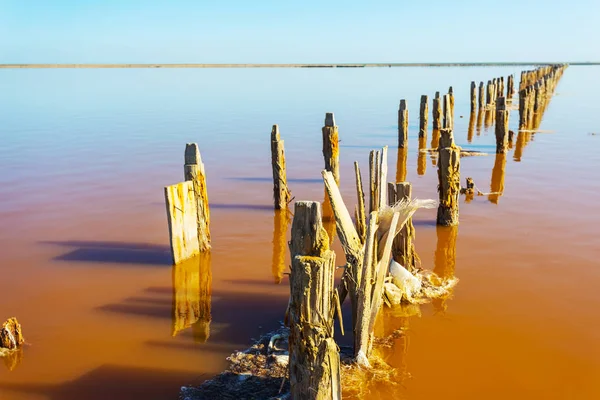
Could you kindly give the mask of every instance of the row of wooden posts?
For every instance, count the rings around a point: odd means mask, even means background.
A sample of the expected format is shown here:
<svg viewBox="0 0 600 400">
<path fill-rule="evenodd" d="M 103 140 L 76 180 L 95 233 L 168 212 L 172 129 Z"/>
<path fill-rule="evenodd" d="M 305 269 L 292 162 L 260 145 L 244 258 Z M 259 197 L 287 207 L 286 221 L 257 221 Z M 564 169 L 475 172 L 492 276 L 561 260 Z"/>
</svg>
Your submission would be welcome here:
<svg viewBox="0 0 600 400">
<path fill-rule="evenodd" d="M 321 205 L 317 202 L 296 201 L 289 248 L 292 261 L 290 279 L 290 300 L 285 320 L 290 329 L 290 379 L 293 398 L 329 399 L 341 397 L 339 352 L 333 337 L 334 318 L 339 318 L 341 328 L 341 306 L 346 296 L 351 300 L 354 343 L 354 357 L 360 365 L 367 366 L 373 343 L 374 322 L 382 303 L 382 286 L 392 257 L 410 271 L 414 271 L 418 258 L 413 246 L 414 228 L 409 218 L 404 222 L 396 211 L 385 225 L 378 218 L 381 208 L 411 199 L 411 185 L 407 181 L 387 182 L 387 147 L 369 154 L 369 193 L 368 214 L 359 163 L 354 164 L 356 188 L 358 203 L 353 220 L 340 194 L 339 134 L 333 113 L 327 113 L 322 131 L 324 164 L 323 177 L 328 205 L 332 210 L 338 235 L 346 257 L 346 266 L 339 287 L 334 286 L 335 253 L 330 249 L 332 236 L 324 227 Z M 184 172 L 185 181 L 165 188 L 171 247 L 175 264 L 210 249 L 209 211 L 205 172 L 196 143 L 186 144 Z M 442 98 L 437 92 L 432 103 L 433 130 L 439 132 L 437 169 L 439 201 L 436 221 L 439 226 L 457 226 L 459 222 L 460 172 L 461 149 L 454 142 L 454 93 L 451 87 Z M 552 66 L 523 74 L 520 86 L 520 119 L 529 112 L 541 114 L 547 105 L 547 97 L 552 94 L 565 66 Z M 484 105 L 482 83 L 479 92 L 479 110 L 495 108 L 497 153 L 504 154 L 509 135 L 507 103 L 511 101 L 515 89 L 512 74 L 505 89 L 503 77 L 489 81 Z M 287 210 L 292 197 L 287 182 L 284 144 L 278 126 L 274 125 L 271 132 L 271 146 L 275 209 Z M 398 112 L 398 146 L 401 150 L 408 145 L 408 112 L 406 100 L 401 100 Z M 428 120 L 428 98 L 421 96 L 419 138 L 426 139 Z M 471 112 L 475 112 L 475 83 L 471 82 Z M 397 225 L 404 226 L 397 237 L 394 233 Z"/>
</svg>

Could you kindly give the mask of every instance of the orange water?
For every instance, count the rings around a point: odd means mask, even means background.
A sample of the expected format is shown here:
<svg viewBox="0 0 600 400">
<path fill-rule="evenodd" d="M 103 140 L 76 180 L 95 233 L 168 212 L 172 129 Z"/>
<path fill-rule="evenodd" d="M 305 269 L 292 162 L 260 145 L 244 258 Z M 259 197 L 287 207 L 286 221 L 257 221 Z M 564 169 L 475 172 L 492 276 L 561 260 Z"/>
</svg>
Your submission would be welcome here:
<svg viewBox="0 0 600 400">
<path fill-rule="evenodd" d="M 2 145 L 0 149 L 0 319 L 16 316 L 22 324 L 27 342 L 21 362 L 11 371 L 0 365 L 0 396 L 1 400 L 175 398 L 181 385 L 199 383 L 226 367 L 226 358 L 233 350 L 246 348 L 252 339 L 278 326 L 288 301 L 287 250 L 281 219 L 271 209 L 269 138 L 271 125 L 278 122 L 285 143 L 290 184 L 295 199 L 322 200 L 320 132 L 325 111 L 334 111 L 340 128 L 342 193 L 354 207 L 352 163 L 356 159 L 365 169 L 369 149 L 389 144 L 389 176 L 405 174 L 418 198 L 436 198 L 436 168 L 430 157 L 417 157 L 418 105 L 420 94 L 446 90 L 452 84 L 456 95 L 456 140 L 462 147 L 494 152 L 493 127 L 476 129 L 468 144 L 468 88 L 471 81 L 519 72 L 509 68 L 391 69 L 356 70 L 60 71 L 8 71 L 1 79 L 7 95 L 0 102 Z M 462 158 L 462 177 L 472 176 L 480 190 L 504 187 L 502 196 L 478 197 L 461 205 L 461 225 L 455 233 L 434 226 L 435 210 L 415 215 L 416 247 L 425 268 L 459 277 L 453 298 L 421 307 L 421 316 L 404 319 L 384 314 L 379 329 L 385 333 L 404 325 L 409 333 L 383 356 L 403 373 L 397 388 L 377 387 L 371 398 L 458 399 L 503 398 L 585 399 L 600 398 L 600 316 L 598 228 L 600 221 L 598 166 L 600 162 L 598 131 L 600 123 L 593 94 L 598 92 L 597 68 L 568 68 L 540 127 L 554 132 L 519 136 L 505 161 L 494 156 Z M 175 271 L 169 266 L 168 239 L 162 187 L 182 180 L 184 143 L 198 141 L 207 170 L 213 241 L 209 278 L 199 279 L 208 263 Z M 397 171 L 396 114 L 399 98 L 408 98 L 410 113 L 410 138 L 405 171 Z M 210 305 L 210 335 L 172 310 L 188 297 L 205 311 Z M 512 111 L 510 125 L 513 130 L 518 116 Z M 198 289 L 213 296 L 197 296 Z"/>
</svg>

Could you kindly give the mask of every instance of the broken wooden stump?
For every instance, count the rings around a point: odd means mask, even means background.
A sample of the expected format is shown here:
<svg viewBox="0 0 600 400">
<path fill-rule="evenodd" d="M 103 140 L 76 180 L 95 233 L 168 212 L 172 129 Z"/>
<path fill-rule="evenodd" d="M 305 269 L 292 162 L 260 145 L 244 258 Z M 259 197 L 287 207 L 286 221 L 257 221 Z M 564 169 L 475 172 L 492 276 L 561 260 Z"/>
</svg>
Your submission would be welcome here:
<svg viewBox="0 0 600 400">
<path fill-rule="evenodd" d="M 290 251 L 292 262 L 290 278 L 290 298 L 286 320 L 290 329 L 289 344 L 289 375 L 292 398 L 322 400 L 341 399 L 340 362 L 338 347 L 333 338 L 334 328 L 334 311 L 337 306 L 334 297 L 335 253 L 329 249 L 328 239 L 322 225 L 320 205 L 318 202 L 296 202 L 290 244 Z"/>
<path fill-rule="evenodd" d="M 470 95 L 471 113 L 474 113 L 476 109 L 477 105 L 477 89 L 476 84 L 473 80 L 471 83 L 470 91 Z"/>
<path fill-rule="evenodd" d="M 271 148 L 272 168 L 274 187 L 274 206 L 276 210 L 286 209 L 291 199 L 291 193 L 287 185 L 286 166 L 284 148 L 284 142 L 280 137 L 278 125 L 273 125 L 271 133 Z"/>
<path fill-rule="evenodd" d="M 460 148 L 454 145 L 453 133 L 451 129 L 442 129 L 441 133 L 439 146 L 438 175 L 438 181 L 439 203 L 437 215 L 437 225 L 448 226 L 458 225 L 459 221 L 459 209 L 458 209 L 460 189 Z"/>
<path fill-rule="evenodd" d="M 326 113 L 325 121 L 325 125 L 322 129 L 323 139 L 323 154 L 325 162 L 325 169 L 333 173 L 336 182 L 339 186 L 340 179 L 339 162 L 339 141 L 338 128 L 335 124 L 334 113 Z"/>
<path fill-rule="evenodd" d="M 204 251 L 210 248 L 211 237 L 210 236 L 210 216 L 208 196 L 207 192 L 206 175 L 204 165 L 201 158 L 199 149 L 197 143 L 187 143 L 185 151 L 184 180 L 193 182 L 193 188 L 197 211 L 197 231 L 199 251 Z"/>
<path fill-rule="evenodd" d="M 437 91 L 436 96 L 433 100 L 432 105 L 432 110 L 433 128 L 434 130 L 438 130 L 442 128 L 441 119 L 442 114 L 442 110 L 441 101 L 439 97 L 439 91 L 438 93 Z"/>
<path fill-rule="evenodd" d="M 413 241 L 415 236 L 415 229 L 412 222 L 412 218 L 410 218 L 399 232 L 394 240 L 392 249 L 393 259 L 405 268 L 412 273 L 416 271 L 419 263 L 419 258 L 416 253 Z M 397 182 L 396 184 L 390 183 L 388 191 L 392 191 L 393 195 L 389 196 L 389 205 L 392 206 L 400 201 L 411 201 L 412 185 L 408 182 Z"/>
<path fill-rule="evenodd" d="M 5 321 L 0 329 L 0 350 L 16 350 L 24 344 L 25 340 L 22 333 L 22 328 L 16 318 L 12 317 Z"/>
<path fill-rule="evenodd" d="M 365 203 L 365 197 L 362 182 L 362 178 L 359 166 L 357 162 L 354 162 L 355 172 L 355 181 L 357 192 L 357 205 L 355 209 L 355 216 L 357 232 L 359 236 L 362 243 L 365 243 L 366 237 L 366 226 Z"/>
<path fill-rule="evenodd" d="M 419 138 L 427 138 L 428 115 L 429 111 L 428 110 L 428 95 L 422 95 L 420 105 L 420 113 Z"/>
<path fill-rule="evenodd" d="M 198 211 L 197 207 L 198 203 L 195 195 L 194 184 L 191 180 L 165 187 L 165 195 L 170 245 L 173 264 L 177 264 L 185 260 L 193 257 L 200 253 L 200 249 L 198 233 Z"/>
<path fill-rule="evenodd" d="M 509 110 L 506 109 L 505 97 L 501 97 L 497 99 L 496 106 L 496 123 L 495 127 L 496 145 L 496 153 L 503 153 L 507 152 L 508 142 Z"/>
<path fill-rule="evenodd" d="M 404 148 L 408 143 L 408 120 L 409 116 L 406 101 L 407 100 L 401 99 L 398 114 L 398 148 Z"/>
</svg>

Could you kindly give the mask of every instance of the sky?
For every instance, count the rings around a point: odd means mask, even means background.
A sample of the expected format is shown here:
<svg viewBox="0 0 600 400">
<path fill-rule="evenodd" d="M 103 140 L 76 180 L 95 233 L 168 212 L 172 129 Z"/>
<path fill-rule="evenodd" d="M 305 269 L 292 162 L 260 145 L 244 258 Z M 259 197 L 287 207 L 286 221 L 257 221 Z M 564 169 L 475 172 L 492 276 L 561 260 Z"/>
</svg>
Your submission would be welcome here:
<svg viewBox="0 0 600 400">
<path fill-rule="evenodd" d="M 421 1 L 383 0 L 356 1 L 322 0 L 95 0 L 0 0 L 0 63 L 278 63 L 389 62 L 600 61 L 600 0 L 508 0 L 502 1 L 478 0 L 427 0 Z"/>
</svg>

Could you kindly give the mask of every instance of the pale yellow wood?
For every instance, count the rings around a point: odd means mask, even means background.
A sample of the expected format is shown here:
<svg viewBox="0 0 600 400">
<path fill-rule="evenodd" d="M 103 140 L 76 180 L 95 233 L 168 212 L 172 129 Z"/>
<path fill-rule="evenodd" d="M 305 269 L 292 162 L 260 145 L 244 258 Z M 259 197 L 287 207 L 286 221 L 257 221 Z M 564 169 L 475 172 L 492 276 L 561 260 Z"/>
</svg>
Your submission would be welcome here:
<svg viewBox="0 0 600 400">
<path fill-rule="evenodd" d="M 186 259 L 193 257 L 199 253 L 199 249 L 197 223 L 197 203 L 194 191 L 194 185 L 192 181 L 186 181 L 178 184 L 164 187 L 171 249 L 173 263 L 177 264 Z"/>
</svg>

